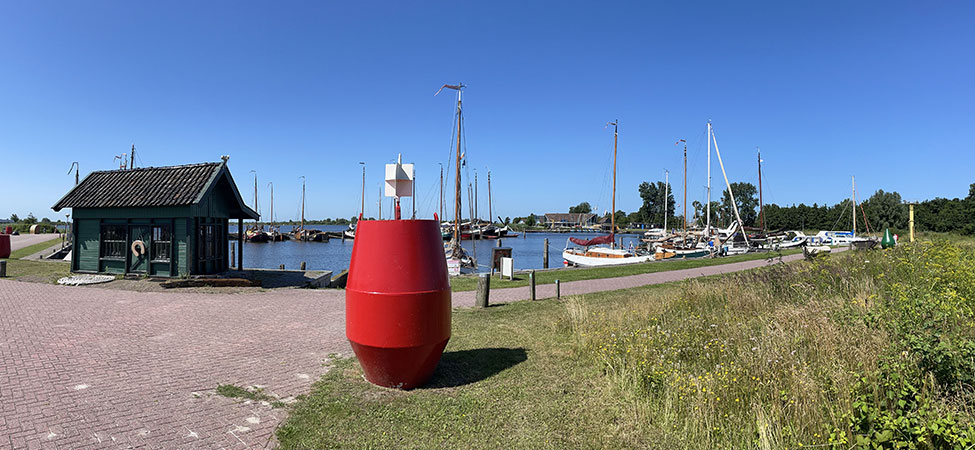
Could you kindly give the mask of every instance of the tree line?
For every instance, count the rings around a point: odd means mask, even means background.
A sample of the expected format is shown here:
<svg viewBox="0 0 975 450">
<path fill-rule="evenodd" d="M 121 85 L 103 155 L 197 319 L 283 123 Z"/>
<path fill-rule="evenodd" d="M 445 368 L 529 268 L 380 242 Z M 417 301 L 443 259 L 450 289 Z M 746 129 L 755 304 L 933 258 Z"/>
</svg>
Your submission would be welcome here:
<svg viewBox="0 0 975 450">
<path fill-rule="evenodd" d="M 805 204 L 786 206 L 764 204 L 764 226 L 769 230 L 850 230 L 853 226 L 853 216 L 856 215 L 857 230 L 877 232 L 889 227 L 896 232 L 904 232 L 908 229 L 909 208 L 899 193 L 877 190 L 872 196 L 857 204 L 855 212 L 850 198 L 833 205 Z M 975 234 L 975 183 L 972 183 L 967 197 L 950 199 L 940 197 L 915 204 L 915 231 L 954 232 L 969 235 Z M 637 223 L 650 227 L 662 227 L 666 214 L 668 229 L 682 227 L 682 217 L 676 213 L 673 190 L 662 181 L 640 183 L 638 190 L 643 204 L 638 210 L 630 213 L 616 210 L 616 223 L 623 228 Z M 735 203 L 745 227 L 758 227 L 762 225 L 759 215 L 759 202 L 756 186 L 747 182 L 730 183 Z M 717 201 L 711 201 L 711 225 L 725 227 L 736 221 L 731 194 L 725 188 Z M 697 200 L 688 205 L 689 226 L 703 226 L 707 221 L 707 205 Z M 588 202 L 583 202 L 569 209 L 569 213 L 592 212 Z"/>
</svg>

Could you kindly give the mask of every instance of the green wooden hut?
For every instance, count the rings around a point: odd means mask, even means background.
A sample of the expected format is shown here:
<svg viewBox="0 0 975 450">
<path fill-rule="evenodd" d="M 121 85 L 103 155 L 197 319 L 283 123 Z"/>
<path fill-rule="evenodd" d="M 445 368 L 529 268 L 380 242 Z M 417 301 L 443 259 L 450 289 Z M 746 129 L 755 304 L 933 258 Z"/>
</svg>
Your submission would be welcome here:
<svg viewBox="0 0 975 450">
<path fill-rule="evenodd" d="M 230 268 L 228 224 L 231 219 L 237 219 L 238 230 L 243 230 L 243 219 L 259 219 L 258 213 L 245 205 L 227 166 L 225 157 L 224 162 L 92 172 L 52 207 L 54 211 L 72 207 L 72 230 L 75 240 L 71 264 L 72 271 L 83 273 L 132 274 L 165 277 L 219 273 Z M 242 251 L 237 251 L 237 267 L 241 267 Z M 242 248 L 242 236 L 238 233 L 238 249 Z"/>
</svg>

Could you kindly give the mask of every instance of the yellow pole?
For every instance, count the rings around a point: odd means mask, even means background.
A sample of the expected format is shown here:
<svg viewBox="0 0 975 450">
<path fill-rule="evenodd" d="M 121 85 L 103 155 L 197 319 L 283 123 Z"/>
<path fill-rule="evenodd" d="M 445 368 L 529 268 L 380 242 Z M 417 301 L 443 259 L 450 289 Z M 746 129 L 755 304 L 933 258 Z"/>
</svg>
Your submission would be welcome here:
<svg viewBox="0 0 975 450">
<path fill-rule="evenodd" d="M 915 242 L 914 227 L 914 205 L 912 202 L 909 206 L 909 228 L 910 242 Z"/>
</svg>

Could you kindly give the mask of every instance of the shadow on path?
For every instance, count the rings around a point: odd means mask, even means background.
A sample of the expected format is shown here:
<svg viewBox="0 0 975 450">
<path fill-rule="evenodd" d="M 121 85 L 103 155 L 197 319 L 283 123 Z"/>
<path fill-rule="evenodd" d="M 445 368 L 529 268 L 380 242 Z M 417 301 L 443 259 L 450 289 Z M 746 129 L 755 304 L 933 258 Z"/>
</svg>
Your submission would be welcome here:
<svg viewBox="0 0 975 450">
<path fill-rule="evenodd" d="M 527 354 L 524 348 L 484 348 L 468 350 L 445 352 L 442 356 L 438 366 L 432 377 L 421 389 L 430 389 L 462 386 L 484 380 L 526 360 Z"/>
</svg>

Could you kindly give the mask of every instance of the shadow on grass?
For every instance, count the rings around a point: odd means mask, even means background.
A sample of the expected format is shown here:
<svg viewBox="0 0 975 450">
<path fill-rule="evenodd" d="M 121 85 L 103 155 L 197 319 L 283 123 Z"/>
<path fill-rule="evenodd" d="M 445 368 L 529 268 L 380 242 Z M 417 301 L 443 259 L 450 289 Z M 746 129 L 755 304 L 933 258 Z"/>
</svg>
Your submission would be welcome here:
<svg viewBox="0 0 975 450">
<path fill-rule="evenodd" d="M 527 354 L 524 348 L 484 348 L 479 349 L 445 352 L 442 356 L 438 366 L 432 377 L 421 389 L 428 389 L 457 387 L 470 384 L 484 380 L 526 360 Z"/>
</svg>

